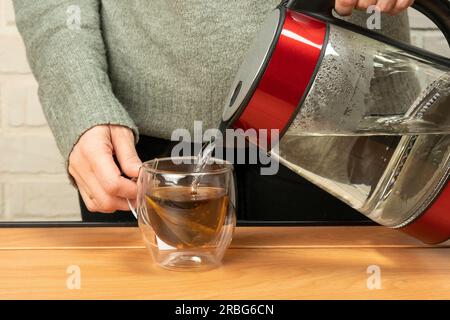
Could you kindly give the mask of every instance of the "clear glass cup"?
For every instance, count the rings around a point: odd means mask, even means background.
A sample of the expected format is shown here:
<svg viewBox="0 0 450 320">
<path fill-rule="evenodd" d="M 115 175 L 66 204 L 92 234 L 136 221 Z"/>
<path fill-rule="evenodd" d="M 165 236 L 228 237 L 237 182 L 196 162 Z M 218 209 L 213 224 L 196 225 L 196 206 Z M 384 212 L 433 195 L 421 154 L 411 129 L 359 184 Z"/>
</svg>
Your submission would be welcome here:
<svg viewBox="0 0 450 320">
<path fill-rule="evenodd" d="M 224 255 L 231 242 L 236 223 L 235 204 L 235 189 L 233 167 L 229 162 L 212 158 L 201 172 L 196 172 L 196 157 L 154 159 L 143 164 L 137 181 L 138 191 L 136 203 L 137 208 L 136 212 L 140 228 L 146 245 L 158 265 L 173 270 L 201 270 L 220 266 Z"/>
</svg>

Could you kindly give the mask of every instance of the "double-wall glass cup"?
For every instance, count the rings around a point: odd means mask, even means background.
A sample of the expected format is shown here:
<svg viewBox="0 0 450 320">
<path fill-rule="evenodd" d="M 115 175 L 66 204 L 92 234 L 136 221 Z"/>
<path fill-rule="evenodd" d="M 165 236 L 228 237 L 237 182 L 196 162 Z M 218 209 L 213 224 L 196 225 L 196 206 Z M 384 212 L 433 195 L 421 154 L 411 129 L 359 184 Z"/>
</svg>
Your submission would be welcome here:
<svg viewBox="0 0 450 320">
<path fill-rule="evenodd" d="M 229 162 L 217 159 L 211 159 L 201 171 L 197 173 L 195 157 L 155 159 L 143 164 L 137 181 L 138 191 L 136 203 L 136 212 L 140 228 L 146 245 L 158 265 L 173 270 L 201 270 L 220 266 L 225 253 L 231 242 L 236 223 L 235 204 L 235 189 L 233 167 Z"/>
</svg>

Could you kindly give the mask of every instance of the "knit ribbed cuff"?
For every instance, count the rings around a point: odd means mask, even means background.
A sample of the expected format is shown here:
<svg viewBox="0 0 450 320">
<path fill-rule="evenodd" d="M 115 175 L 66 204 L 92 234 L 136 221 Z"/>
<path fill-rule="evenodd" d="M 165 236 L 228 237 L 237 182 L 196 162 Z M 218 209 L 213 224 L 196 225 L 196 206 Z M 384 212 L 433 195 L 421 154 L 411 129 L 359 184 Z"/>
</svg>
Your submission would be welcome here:
<svg viewBox="0 0 450 320">
<path fill-rule="evenodd" d="M 41 74 L 39 92 L 41 103 L 59 149 L 65 161 L 65 167 L 72 186 L 77 187 L 73 177 L 68 173 L 69 157 L 71 152 L 82 135 L 91 128 L 98 125 L 121 125 L 133 130 L 136 144 L 139 138 L 138 128 L 125 109 L 114 95 L 107 74 L 100 72 L 93 72 L 89 65 L 78 65 L 75 72 L 71 72 L 73 68 L 61 68 L 55 67 Z"/>
</svg>

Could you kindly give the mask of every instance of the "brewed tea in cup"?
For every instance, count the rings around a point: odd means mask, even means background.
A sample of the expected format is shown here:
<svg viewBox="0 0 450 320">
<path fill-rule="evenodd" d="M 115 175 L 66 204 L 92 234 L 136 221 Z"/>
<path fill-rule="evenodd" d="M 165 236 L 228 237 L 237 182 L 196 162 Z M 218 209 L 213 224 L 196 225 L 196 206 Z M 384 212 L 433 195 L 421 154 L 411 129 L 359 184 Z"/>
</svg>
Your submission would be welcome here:
<svg viewBox="0 0 450 320">
<path fill-rule="evenodd" d="M 233 167 L 230 163 L 217 159 L 212 159 L 205 165 L 199 173 L 196 169 L 196 157 L 172 158 L 157 159 L 144 163 L 141 169 L 137 183 L 138 187 L 137 206 L 137 216 L 144 240 L 156 263 L 165 268 L 176 270 L 193 270 L 208 269 L 220 265 L 226 250 L 230 245 L 236 222 L 235 207 L 235 197 Z"/>
</svg>

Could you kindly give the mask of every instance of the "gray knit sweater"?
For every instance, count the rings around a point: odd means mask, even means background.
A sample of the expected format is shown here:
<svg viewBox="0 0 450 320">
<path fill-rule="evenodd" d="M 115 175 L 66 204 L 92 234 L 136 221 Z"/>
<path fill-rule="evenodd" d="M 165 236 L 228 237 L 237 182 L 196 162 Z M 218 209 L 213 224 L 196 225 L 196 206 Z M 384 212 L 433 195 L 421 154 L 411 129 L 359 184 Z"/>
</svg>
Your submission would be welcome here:
<svg viewBox="0 0 450 320">
<path fill-rule="evenodd" d="M 216 127 L 220 120 L 225 97 L 242 58 L 268 12 L 278 4 L 281 0 L 235 0 L 217 1 L 195 0 L 14 0 L 18 27 L 24 39 L 30 64 L 39 84 L 39 96 L 47 119 L 62 154 L 67 159 L 75 143 L 86 130 L 98 124 L 119 124 L 133 129 L 137 137 L 141 134 L 168 139 L 175 128 L 192 129 L 195 120 L 202 120 L 206 128 Z M 68 28 L 67 22 L 72 12 L 68 8 L 75 5 L 80 8 L 81 28 Z M 383 24 L 386 32 L 392 34 L 405 19 L 394 18 Z"/>
</svg>

